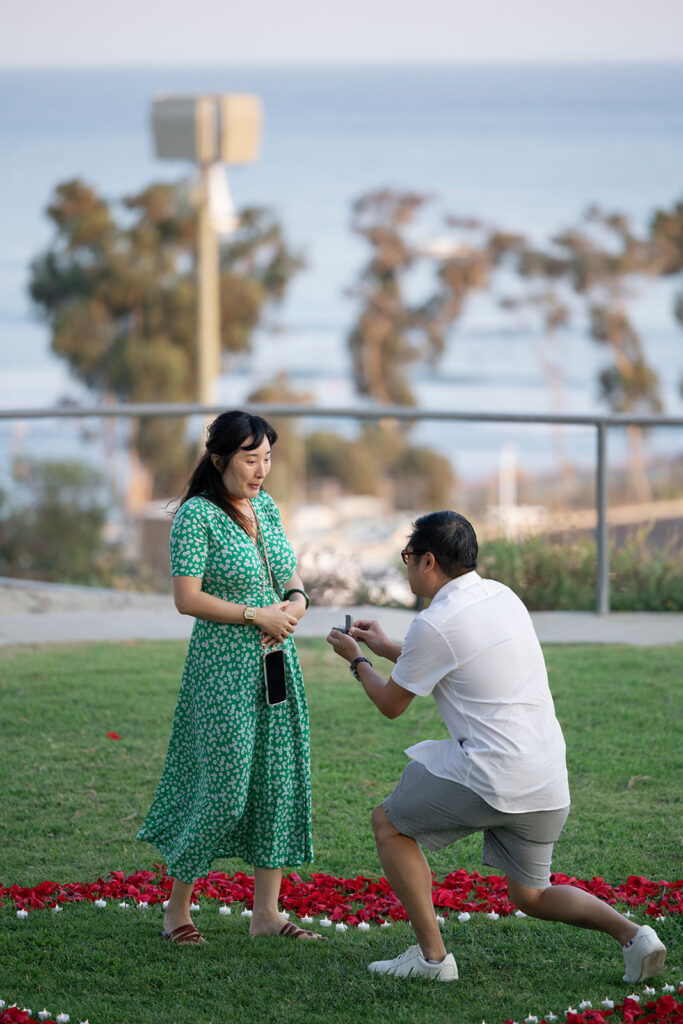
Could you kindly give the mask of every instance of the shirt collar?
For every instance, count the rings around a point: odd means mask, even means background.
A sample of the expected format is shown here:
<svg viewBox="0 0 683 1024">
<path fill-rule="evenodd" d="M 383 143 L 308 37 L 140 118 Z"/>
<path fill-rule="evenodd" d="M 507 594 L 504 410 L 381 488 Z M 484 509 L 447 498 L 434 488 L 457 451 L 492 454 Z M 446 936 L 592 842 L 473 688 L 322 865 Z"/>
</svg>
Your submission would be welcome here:
<svg viewBox="0 0 683 1024">
<path fill-rule="evenodd" d="M 431 605 L 446 598 L 454 589 L 466 589 L 477 584 L 482 579 L 474 569 L 464 574 L 449 581 L 441 587 L 432 600 Z"/>
</svg>

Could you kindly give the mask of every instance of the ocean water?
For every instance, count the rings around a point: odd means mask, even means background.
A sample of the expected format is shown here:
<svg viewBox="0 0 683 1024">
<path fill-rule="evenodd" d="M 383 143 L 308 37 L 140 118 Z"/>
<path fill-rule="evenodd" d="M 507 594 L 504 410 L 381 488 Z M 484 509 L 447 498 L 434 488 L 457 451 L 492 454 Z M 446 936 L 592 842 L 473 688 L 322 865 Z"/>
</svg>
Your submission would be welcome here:
<svg viewBox="0 0 683 1024">
<path fill-rule="evenodd" d="M 220 381 L 220 397 L 227 404 L 239 403 L 251 389 L 283 369 L 321 404 L 354 403 L 345 338 L 356 308 L 346 293 L 368 253 L 349 229 L 350 204 L 361 193 L 385 184 L 433 195 L 422 231 L 436 236 L 444 214 L 473 215 L 542 240 L 575 222 L 591 202 L 628 214 L 642 228 L 657 206 L 669 206 L 683 195 L 683 66 L 585 66 L 531 67 L 158 69 L 146 71 L 1 72 L 0 84 L 0 407 L 45 406 L 67 395 L 87 400 L 83 390 L 49 352 L 49 333 L 30 306 L 26 290 L 30 260 L 50 242 L 51 228 L 43 212 L 56 183 L 79 175 L 109 198 L 118 198 L 154 180 L 177 180 L 193 172 L 187 164 L 154 159 L 149 121 L 152 98 L 165 92 L 254 91 L 262 96 L 266 114 L 263 153 L 258 163 L 229 172 L 236 204 L 257 203 L 275 208 L 293 245 L 305 253 L 307 268 L 293 283 L 285 303 L 257 335 L 252 356 L 229 368 Z M 477 297 L 457 323 L 438 373 L 415 371 L 414 384 L 421 405 L 458 410 L 545 411 L 554 408 L 540 369 L 537 337 L 528 325 L 507 320 L 488 297 Z M 633 299 L 632 312 L 660 381 L 666 412 L 679 414 L 683 408 L 678 383 L 683 371 L 683 333 L 671 316 L 672 282 L 650 282 Z M 547 428 L 521 428 L 503 435 L 500 428 L 426 426 L 419 427 L 416 436 L 451 453 L 460 472 L 473 475 L 494 468 L 502 440 L 517 439 L 531 469 L 552 467 L 554 452 Z M 562 406 L 567 413 L 600 409 L 595 378 L 604 357 L 578 325 L 557 340 L 563 371 Z M 33 422 L 28 428 L 2 426 L 0 440 L 31 449 L 80 444 L 78 430 Z M 568 432 L 572 458 L 590 462 L 594 447 L 590 430 Z M 674 453 L 683 450 L 681 431 L 654 431 L 650 449 Z"/>
</svg>

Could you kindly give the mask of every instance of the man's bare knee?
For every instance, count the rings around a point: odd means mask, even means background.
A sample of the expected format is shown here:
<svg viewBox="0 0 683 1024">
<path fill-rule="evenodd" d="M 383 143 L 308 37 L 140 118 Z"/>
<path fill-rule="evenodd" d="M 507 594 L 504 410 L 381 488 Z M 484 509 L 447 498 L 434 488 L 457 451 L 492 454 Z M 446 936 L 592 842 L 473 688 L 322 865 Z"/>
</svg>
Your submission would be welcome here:
<svg viewBox="0 0 683 1024">
<path fill-rule="evenodd" d="M 540 901 L 544 890 L 524 886 L 506 876 L 509 899 L 520 910 L 524 913 L 530 916 L 541 917 Z"/>
<path fill-rule="evenodd" d="M 397 834 L 397 831 L 392 824 L 386 813 L 382 804 L 374 807 L 371 818 L 373 830 L 376 840 L 381 841 L 389 838 L 393 835 Z"/>
</svg>

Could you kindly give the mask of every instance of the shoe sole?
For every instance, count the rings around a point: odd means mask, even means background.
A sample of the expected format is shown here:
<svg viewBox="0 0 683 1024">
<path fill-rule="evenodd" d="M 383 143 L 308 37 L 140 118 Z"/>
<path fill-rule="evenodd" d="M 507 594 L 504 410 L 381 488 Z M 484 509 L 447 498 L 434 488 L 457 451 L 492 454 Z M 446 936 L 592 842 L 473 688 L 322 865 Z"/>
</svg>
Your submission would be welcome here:
<svg viewBox="0 0 683 1024">
<path fill-rule="evenodd" d="M 446 976 L 445 974 L 427 974 L 417 971 L 412 971 L 408 974 L 398 974 L 392 971 L 385 971 L 373 969 L 368 967 L 369 972 L 375 974 L 380 974 L 400 979 L 404 979 L 421 978 L 427 980 L 442 982 L 448 982 L 458 980 L 458 975 L 453 973 Z"/>
<path fill-rule="evenodd" d="M 662 948 L 653 950 L 644 957 L 641 967 L 641 971 L 639 977 L 629 982 L 630 985 L 644 980 L 661 972 L 666 958 L 666 949 Z"/>
</svg>

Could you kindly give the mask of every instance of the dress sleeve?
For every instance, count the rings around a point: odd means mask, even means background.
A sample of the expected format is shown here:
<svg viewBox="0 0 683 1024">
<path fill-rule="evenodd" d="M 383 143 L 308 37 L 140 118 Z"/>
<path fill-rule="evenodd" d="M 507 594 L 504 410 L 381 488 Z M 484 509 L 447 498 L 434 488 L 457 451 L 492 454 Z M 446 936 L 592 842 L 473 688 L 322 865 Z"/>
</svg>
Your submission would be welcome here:
<svg viewBox="0 0 683 1024">
<path fill-rule="evenodd" d="M 262 491 L 259 497 L 258 512 L 268 553 L 271 569 L 280 586 L 284 586 L 291 578 L 297 568 L 297 560 L 291 545 L 286 535 L 279 510 L 275 502 L 267 492 Z"/>
<path fill-rule="evenodd" d="M 259 514 L 271 525 L 284 532 L 282 521 L 279 509 L 272 497 L 265 491 L 261 491 L 259 498 Z"/>
<path fill-rule="evenodd" d="M 174 518 L 170 536 L 170 552 L 171 576 L 189 576 L 203 578 L 205 570 L 208 552 L 208 532 L 207 523 L 200 504 L 191 499 L 179 508 Z"/>
</svg>

